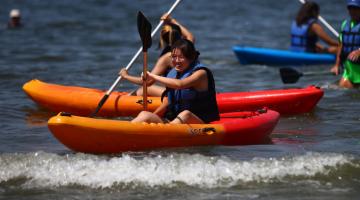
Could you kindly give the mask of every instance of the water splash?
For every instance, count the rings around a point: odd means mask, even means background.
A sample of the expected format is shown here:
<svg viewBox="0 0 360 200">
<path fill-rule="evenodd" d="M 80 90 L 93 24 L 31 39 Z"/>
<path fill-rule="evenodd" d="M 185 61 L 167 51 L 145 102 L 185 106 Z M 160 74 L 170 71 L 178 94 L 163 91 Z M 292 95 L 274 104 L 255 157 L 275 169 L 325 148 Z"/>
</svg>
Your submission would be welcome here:
<svg viewBox="0 0 360 200">
<path fill-rule="evenodd" d="M 118 185 L 135 187 L 137 186 L 154 187 L 158 186 L 173 187 L 180 183 L 191 186 L 204 188 L 229 187 L 242 183 L 253 182 L 258 182 L 263 183 L 286 180 L 290 177 L 301 177 L 305 179 L 311 179 L 318 175 L 325 175 L 345 164 L 355 165 L 352 157 L 341 154 L 329 153 L 308 153 L 291 157 L 275 158 L 256 158 L 247 161 L 235 160 L 223 156 L 219 157 L 211 157 L 198 154 L 176 154 L 151 156 L 147 155 L 140 158 L 136 156 L 125 154 L 120 157 L 112 157 L 81 154 L 60 155 L 41 152 L 22 154 L 4 154 L 0 155 L 0 184 L 5 184 L 9 181 L 19 179 L 24 179 L 20 186 L 25 188 L 42 187 L 55 187 L 62 186 L 77 185 L 95 188 L 110 188 Z"/>
</svg>

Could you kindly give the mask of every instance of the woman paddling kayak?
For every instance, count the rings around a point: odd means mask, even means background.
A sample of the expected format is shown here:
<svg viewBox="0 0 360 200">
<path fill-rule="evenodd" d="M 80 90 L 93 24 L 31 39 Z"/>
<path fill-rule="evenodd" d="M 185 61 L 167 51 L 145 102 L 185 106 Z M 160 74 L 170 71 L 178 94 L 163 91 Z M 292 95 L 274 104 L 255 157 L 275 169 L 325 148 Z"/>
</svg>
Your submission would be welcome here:
<svg viewBox="0 0 360 200">
<path fill-rule="evenodd" d="M 295 51 L 307 52 L 328 53 L 337 54 L 338 42 L 330 37 L 324 30 L 317 21 L 320 12 L 320 8 L 318 4 L 314 2 L 307 2 L 303 4 L 298 13 L 295 20 L 292 22 L 291 29 L 291 43 L 290 50 Z M 320 39 L 325 42 L 329 47 L 322 46 L 318 41 Z"/>
<path fill-rule="evenodd" d="M 219 113 L 216 99 L 215 84 L 212 72 L 201 64 L 198 59 L 199 54 L 191 41 L 185 39 L 177 40 L 172 47 L 171 56 L 172 63 L 174 67 L 168 74 L 167 77 L 160 76 L 149 72 L 147 74 L 150 80 L 159 82 L 167 87 L 163 94 L 169 98 L 165 98 L 162 104 L 154 112 L 142 111 L 137 117 L 133 119 L 133 122 L 163 123 L 168 121 L 171 123 L 175 123 L 179 124 L 184 123 L 199 124 L 208 123 L 219 119 Z"/>
</svg>

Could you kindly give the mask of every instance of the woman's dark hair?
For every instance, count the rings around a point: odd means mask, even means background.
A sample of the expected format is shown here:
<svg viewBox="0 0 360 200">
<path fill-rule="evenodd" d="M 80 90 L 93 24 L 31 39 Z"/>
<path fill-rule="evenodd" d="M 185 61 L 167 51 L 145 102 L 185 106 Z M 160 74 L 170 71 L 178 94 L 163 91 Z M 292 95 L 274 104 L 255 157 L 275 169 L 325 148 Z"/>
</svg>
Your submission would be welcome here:
<svg viewBox="0 0 360 200">
<path fill-rule="evenodd" d="M 179 26 L 175 24 L 170 23 L 165 25 L 164 25 L 161 31 L 160 35 L 160 39 L 159 48 L 163 48 L 168 45 L 168 46 L 172 46 L 176 40 L 183 38 L 182 37 L 182 35 L 181 30 Z"/>
<path fill-rule="evenodd" d="M 318 16 L 320 11 L 320 8 L 318 4 L 314 2 L 307 1 L 300 9 L 297 15 L 296 20 L 297 25 L 299 26 L 305 23 L 310 19 L 312 18 L 317 19 Z"/>
<path fill-rule="evenodd" d="M 172 51 L 175 49 L 179 49 L 185 57 L 187 59 L 191 61 L 193 61 L 197 59 L 200 54 L 195 48 L 194 44 L 189 40 L 185 39 L 179 39 L 172 45 L 171 50 Z"/>
</svg>

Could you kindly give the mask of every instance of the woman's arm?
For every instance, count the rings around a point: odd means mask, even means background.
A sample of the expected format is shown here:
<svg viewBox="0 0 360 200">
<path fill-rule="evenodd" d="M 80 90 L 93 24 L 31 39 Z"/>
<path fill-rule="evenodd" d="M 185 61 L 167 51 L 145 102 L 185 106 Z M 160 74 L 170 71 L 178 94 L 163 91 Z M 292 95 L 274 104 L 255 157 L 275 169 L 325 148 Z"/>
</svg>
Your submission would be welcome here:
<svg viewBox="0 0 360 200">
<path fill-rule="evenodd" d="M 313 23 L 311 27 L 311 29 L 317 36 L 318 34 L 318 37 L 326 43 L 331 46 L 338 46 L 339 44 L 339 42 L 331 38 L 318 23 Z"/>
<path fill-rule="evenodd" d="M 173 18 L 171 18 L 171 23 L 175 24 L 179 26 L 181 30 L 181 32 L 184 38 L 191 41 L 191 42 L 195 43 L 195 38 L 191 32 L 184 26 L 179 23 L 178 21 Z"/>
<path fill-rule="evenodd" d="M 341 64 L 340 57 L 342 48 L 342 44 L 341 42 L 338 48 L 338 51 L 336 57 L 336 62 L 334 66 L 332 67 L 330 71 L 336 75 L 338 75 L 340 71 L 339 70 Z"/>
<path fill-rule="evenodd" d="M 165 113 L 167 109 L 168 102 L 167 98 L 164 98 L 162 103 L 153 113 L 157 115 L 161 118 L 164 117 Z"/>
<path fill-rule="evenodd" d="M 151 72 L 153 74 L 159 75 L 163 76 L 166 72 L 168 69 L 168 68 L 172 66 L 171 57 L 171 52 L 167 52 L 158 59 L 154 67 Z"/>
<path fill-rule="evenodd" d="M 191 75 L 182 80 L 164 77 L 157 75 L 148 72 L 148 77 L 165 85 L 170 88 L 177 89 L 181 89 L 188 88 L 192 87 L 198 90 L 206 90 L 207 88 L 207 81 L 208 83 L 207 77 L 207 73 L 206 71 L 201 69 L 196 71 Z"/>
<path fill-rule="evenodd" d="M 164 20 L 165 23 L 171 23 L 175 24 L 179 26 L 181 30 L 181 32 L 184 38 L 191 41 L 191 42 L 195 43 L 195 38 L 191 32 L 184 26 L 178 22 L 178 21 L 173 18 L 168 14 L 167 13 L 165 14 L 159 19 Z"/>
<path fill-rule="evenodd" d="M 169 52 L 160 57 L 157 61 L 151 72 L 152 73 L 158 75 L 164 75 L 169 65 L 170 66 L 171 64 L 171 59 L 170 57 L 171 53 Z M 119 73 L 119 75 L 130 82 L 131 82 L 138 85 L 142 85 L 143 83 L 142 79 L 141 77 L 129 75 L 126 69 L 122 69 Z M 147 85 L 149 86 L 153 84 L 154 82 L 154 80 L 148 80 Z"/>
<path fill-rule="evenodd" d="M 135 83 L 133 84 L 142 85 L 143 83 L 142 78 L 140 77 L 133 76 L 128 74 L 127 70 L 124 67 L 119 73 L 119 75 L 130 82 Z"/>
</svg>

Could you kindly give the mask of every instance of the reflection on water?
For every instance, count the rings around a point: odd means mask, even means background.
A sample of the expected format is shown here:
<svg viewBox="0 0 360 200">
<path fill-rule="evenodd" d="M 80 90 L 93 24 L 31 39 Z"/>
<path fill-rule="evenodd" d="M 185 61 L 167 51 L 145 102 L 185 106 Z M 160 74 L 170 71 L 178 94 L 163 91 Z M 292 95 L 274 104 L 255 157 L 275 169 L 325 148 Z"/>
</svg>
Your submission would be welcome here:
<svg viewBox="0 0 360 200">
<path fill-rule="evenodd" d="M 57 114 L 52 112 L 46 109 L 39 106 L 35 106 L 34 108 L 24 108 L 23 110 L 26 114 L 25 119 L 26 123 L 30 126 L 47 126 L 47 123 L 48 119 Z"/>
</svg>

